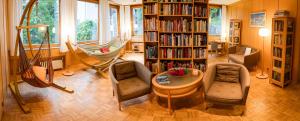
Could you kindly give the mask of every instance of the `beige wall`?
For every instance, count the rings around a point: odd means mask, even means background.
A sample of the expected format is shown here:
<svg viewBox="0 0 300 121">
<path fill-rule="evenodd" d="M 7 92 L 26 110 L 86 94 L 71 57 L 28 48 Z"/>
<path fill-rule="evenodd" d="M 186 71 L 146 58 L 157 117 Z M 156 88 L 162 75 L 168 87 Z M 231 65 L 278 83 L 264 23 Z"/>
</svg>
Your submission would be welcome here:
<svg viewBox="0 0 300 121">
<path fill-rule="evenodd" d="M 228 6 L 227 14 L 227 18 L 230 19 L 242 19 L 243 24 L 242 35 L 242 44 L 249 45 L 257 48 L 262 49 L 262 38 L 258 36 L 258 32 L 259 28 L 254 28 L 249 26 L 249 17 L 251 12 L 265 11 L 266 13 L 266 25 L 265 27 L 269 29 L 271 32 L 272 26 L 272 21 L 273 15 L 278 8 L 278 6 L 280 10 L 286 10 L 290 12 L 290 17 L 295 17 L 298 22 L 300 21 L 300 12 L 298 8 L 300 4 L 300 0 L 241 0 L 241 1 Z M 300 57 L 299 59 L 300 51 L 300 34 L 296 34 L 296 38 L 294 48 L 295 46 L 294 53 L 294 59 L 293 76 L 293 80 L 297 81 L 300 79 L 299 72 L 300 74 L 299 68 L 300 63 L 299 65 Z M 271 36 L 270 36 L 265 39 L 265 43 L 264 62 L 260 61 L 259 65 L 263 64 L 265 65 L 265 69 L 269 69 L 272 65 L 271 56 Z M 296 33 L 300 33 L 300 23 L 297 23 L 296 32 Z"/>
</svg>

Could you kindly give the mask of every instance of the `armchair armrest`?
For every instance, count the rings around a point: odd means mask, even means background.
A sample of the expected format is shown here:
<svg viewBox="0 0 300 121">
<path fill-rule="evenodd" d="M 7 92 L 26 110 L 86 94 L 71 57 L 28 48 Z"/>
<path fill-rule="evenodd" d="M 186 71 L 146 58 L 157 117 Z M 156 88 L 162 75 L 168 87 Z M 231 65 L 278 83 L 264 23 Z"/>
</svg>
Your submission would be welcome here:
<svg viewBox="0 0 300 121">
<path fill-rule="evenodd" d="M 229 47 L 228 50 L 228 54 L 232 54 L 236 53 L 236 47 L 238 46 L 231 46 L 233 47 Z"/>
<path fill-rule="evenodd" d="M 109 68 L 109 74 L 112 84 L 113 88 L 116 92 L 117 96 L 119 93 L 118 94 L 119 91 L 119 83 L 116 79 L 114 74 L 113 63 Z"/>
<path fill-rule="evenodd" d="M 241 75 L 240 73 L 241 79 L 240 77 L 241 81 L 240 79 L 242 91 L 243 97 L 243 104 L 245 104 L 247 99 L 248 94 L 250 86 L 250 76 L 248 71 L 246 67 L 243 66 L 241 69 Z"/>
<path fill-rule="evenodd" d="M 216 68 L 216 64 L 211 64 L 213 65 L 209 66 L 204 76 L 203 81 L 204 90 L 205 94 L 209 91 L 208 90 L 211 86 L 215 78 Z"/>
<path fill-rule="evenodd" d="M 139 77 L 143 80 L 148 84 L 151 86 L 152 72 L 142 64 L 138 62 L 135 62 L 135 66 L 137 73 L 138 77 Z"/>
</svg>

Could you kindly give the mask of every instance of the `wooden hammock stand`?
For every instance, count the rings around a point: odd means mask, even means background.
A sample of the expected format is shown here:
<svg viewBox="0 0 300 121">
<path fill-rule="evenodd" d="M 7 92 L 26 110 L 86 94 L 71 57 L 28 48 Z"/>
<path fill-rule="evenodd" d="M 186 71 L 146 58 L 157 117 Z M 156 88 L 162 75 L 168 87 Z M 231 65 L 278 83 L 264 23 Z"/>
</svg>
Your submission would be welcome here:
<svg viewBox="0 0 300 121">
<path fill-rule="evenodd" d="M 13 74 L 12 81 L 8 84 L 18 104 L 25 113 L 31 112 L 30 108 L 27 107 L 25 102 L 22 97 L 19 90 L 18 85 L 21 81 L 18 81 L 18 74 L 22 78 L 21 82 L 25 82 L 35 87 L 43 88 L 51 86 L 61 90 L 69 93 L 73 93 L 74 91 L 65 87 L 66 86 L 61 86 L 53 82 L 53 78 L 54 72 L 52 65 L 51 52 L 51 47 L 49 34 L 48 25 L 30 25 L 30 18 L 32 11 L 33 7 L 38 0 L 30 0 L 27 5 L 23 12 L 19 26 L 16 27 L 17 31 L 18 31 L 16 41 L 14 54 L 14 58 L 18 56 L 19 51 L 19 65 L 15 59 L 13 62 Z M 33 50 L 30 33 L 30 29 L 34 28 L 38 28 L 36 29 L 43 28 L 45 31 L 45 35 L 38 50 L 35 50 L 38 52 L 33 52 Z M 29 49 L 29 53 L 25 51 L 21 38 L 21 31 L 24 29 L 28 30 L 27 31 L 28 45 Z M 27 22 L 25 26 L 23 24 L 25 17 Z"/>
</svg>

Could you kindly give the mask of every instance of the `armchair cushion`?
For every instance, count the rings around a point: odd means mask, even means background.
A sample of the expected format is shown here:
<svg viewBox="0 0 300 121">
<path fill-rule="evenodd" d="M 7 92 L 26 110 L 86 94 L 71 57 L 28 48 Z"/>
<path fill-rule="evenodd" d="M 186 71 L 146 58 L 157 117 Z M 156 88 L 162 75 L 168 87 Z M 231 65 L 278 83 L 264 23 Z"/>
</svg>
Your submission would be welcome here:
<svg viewBox="0 0 300 121">
<path fill-rule="evenodd" d="M 243 97 L 241 86 L 241 84 L 239 83 L 230 83 L 226 82 L 214 81 L 208 91 L 206 95 L 206 97 L 208 100 L 212 100 L 222 102 L 234 103 L 238 103 L 242 101 Z"/>
<path fill-rule="evenodd" d="M 119 81 L 120 97 L 121 98 L 123 99 L 121 100 L 126 100 L 131 99 L 136 97 L 147 93 L 150 89 L 149 83 L 148 85 L 145 81 L 144 81 L 137 77 L 133 77 L 129 78 L 122 80 Z"/>
<path fill-rule="evenodd" d="M 114 66 L 115 73 L 116 79 L 117 80 L 121 80 L 136 76 L 136 73 L 135 66 L 134 62 L 128 61 L 123 61 L 125 62 L 116 63 Z"/>
<path fill-rule="evenodd" d="M 216 76 L 215 80 L 218 81 L 228 82 L 239 83 L 240 68 L 239 66 L 229 65 L 231 66 L 223 65 L 217 65 L 216 70 Z"/>
</svg>

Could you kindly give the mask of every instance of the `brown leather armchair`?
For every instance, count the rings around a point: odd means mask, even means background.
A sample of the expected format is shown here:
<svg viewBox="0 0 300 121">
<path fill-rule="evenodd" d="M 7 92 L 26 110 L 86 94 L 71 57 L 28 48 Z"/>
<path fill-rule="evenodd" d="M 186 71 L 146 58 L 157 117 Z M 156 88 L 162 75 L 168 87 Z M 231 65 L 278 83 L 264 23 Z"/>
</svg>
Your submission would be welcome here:
<svg viewBox="0 0 300 121">
<path fill-rule="evenodd" d="M 228 48 L 228 54 L 229 52 L 228 58 L 228 62 L 231 62 L 244 65 L 245 66 L 248 68 L 250 68 L 256 66 L 259 60 L 260 55 L 260 51 L 257 49 L 256 49 L 248 46 L 242 45 L 240 46 L 233 46 Z M 248 55 L 244 55 L 246 47 L 247 48 L 251 48 L 251 53 Z"/>
</svg>

